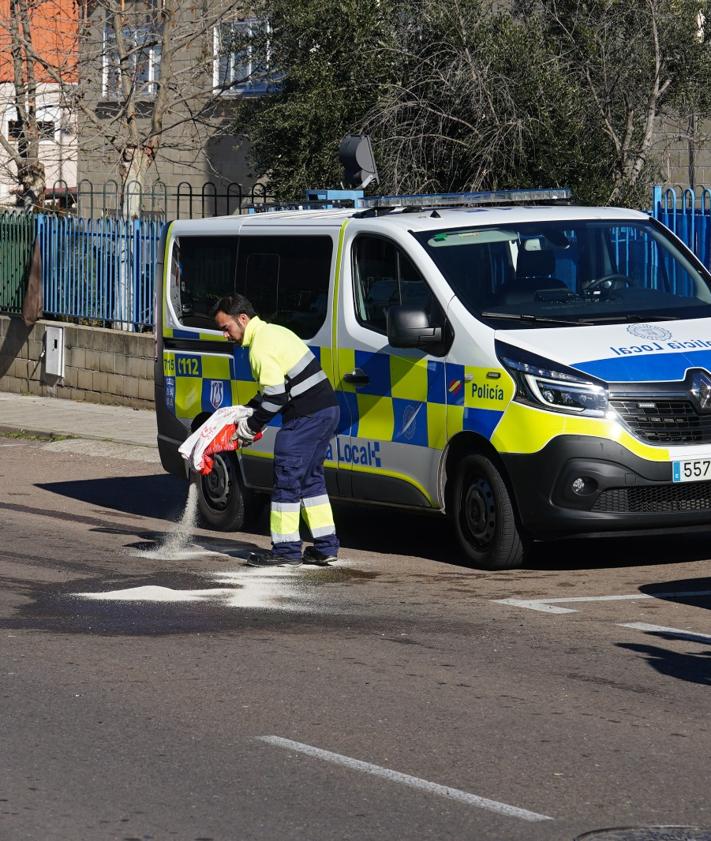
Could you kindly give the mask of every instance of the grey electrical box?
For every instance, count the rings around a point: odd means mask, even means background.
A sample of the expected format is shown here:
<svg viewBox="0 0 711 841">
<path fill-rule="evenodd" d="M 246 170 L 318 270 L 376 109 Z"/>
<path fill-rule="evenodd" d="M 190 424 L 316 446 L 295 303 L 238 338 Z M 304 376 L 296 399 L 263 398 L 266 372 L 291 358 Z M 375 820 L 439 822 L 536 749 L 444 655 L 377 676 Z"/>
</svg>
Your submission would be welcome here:
<svg viewBox="0 0 711 841">
<path fill-rule="evenodd" d="M 47 326 L 45 330 L 45 374 L 57 377 L 64 377 L 64 327 Z"/>
</svg>

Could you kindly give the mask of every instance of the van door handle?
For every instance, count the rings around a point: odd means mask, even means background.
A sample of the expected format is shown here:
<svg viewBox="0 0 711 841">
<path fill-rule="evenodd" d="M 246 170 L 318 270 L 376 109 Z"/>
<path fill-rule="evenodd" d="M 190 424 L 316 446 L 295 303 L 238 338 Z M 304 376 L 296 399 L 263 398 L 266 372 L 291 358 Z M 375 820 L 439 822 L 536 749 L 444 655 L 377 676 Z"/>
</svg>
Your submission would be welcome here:
<svg viewBox="0 0 711 841">
<path fill-rule="evenodd" d="M 351 372 L 345 374 L 343 378 L 345 382 L 358 385 L 363 385 L 369 383 L 370 379 L 368 375 L 360 368 L 356 368 Z"/>
</svg>

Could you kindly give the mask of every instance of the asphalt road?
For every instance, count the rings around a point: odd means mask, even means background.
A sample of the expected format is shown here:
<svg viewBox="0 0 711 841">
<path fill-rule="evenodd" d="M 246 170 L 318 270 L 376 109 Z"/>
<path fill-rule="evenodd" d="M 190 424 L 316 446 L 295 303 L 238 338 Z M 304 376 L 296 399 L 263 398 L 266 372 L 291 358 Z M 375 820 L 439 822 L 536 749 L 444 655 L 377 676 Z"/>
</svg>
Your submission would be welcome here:
<svg viewBox="0 0 711 841">
<path fill-rule="evenodd" d="M 672 825 L 711 826 L 711 704 L 711 533 L 650 539 L 584 540 L 538 546 L 527 570 L 485 574 L 456 564 L 456 552 L 443 519 L 337 506 L 344 560 L 331 569 L 253 570 L 242 565 L 246 551 L 268 545 L 267 528 L 231 535 L 198 530 L 182 553 L 160 549 L 184 510 L 186 487 L 152 463 L 120 447 L 78 441 L 53 442 L 0 439 L 0 840 L 91 841 L 140 839 L 239 840 L 425 839 L 555 841 L 606 827 Z"/>
</svg>

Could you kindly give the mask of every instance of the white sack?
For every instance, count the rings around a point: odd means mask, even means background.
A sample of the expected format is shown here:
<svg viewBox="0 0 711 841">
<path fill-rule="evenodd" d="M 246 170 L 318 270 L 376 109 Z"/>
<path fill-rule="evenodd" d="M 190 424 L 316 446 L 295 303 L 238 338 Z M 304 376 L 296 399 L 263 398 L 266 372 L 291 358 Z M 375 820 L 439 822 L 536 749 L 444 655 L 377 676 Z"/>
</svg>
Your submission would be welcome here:
<svg viewBox="0 0 711 841">
<path fill-rule="evenodd" d="M 224 407 L 217 410 L 194 432 L 184 442 L 179 448 L 179 453 L 188 463 L 191 469 L 195 471 L 200 471 L 202 464 L 204 451 L 212 441 L 225 426 L 236 423 L 243 418 L 253 415 L 253 409 L 240 405 L 231 407 Z"/>
</svg>

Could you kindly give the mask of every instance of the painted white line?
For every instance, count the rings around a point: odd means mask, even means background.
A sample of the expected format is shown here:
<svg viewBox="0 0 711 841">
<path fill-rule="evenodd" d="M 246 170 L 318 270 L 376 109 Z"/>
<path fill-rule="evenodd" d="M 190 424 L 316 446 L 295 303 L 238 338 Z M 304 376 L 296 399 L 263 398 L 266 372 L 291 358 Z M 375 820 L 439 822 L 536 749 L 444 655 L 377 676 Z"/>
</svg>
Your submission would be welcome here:
<svg viewBox="0 0 711 841">
<path fill-rule="evenodd" d="M 608 595 L 598 596 L 550 598 L 525 600 L 519 599 L 508 599 L 494 600 L 495 603 L 504 604 L 546 613 L 561 614 L 577 612 L 576 609 L 557 606 L 563 604 L 608 601 L 619 601 L 649 599 L 653 598 L 674 600 L 692 597 L 703 597 L 711 595 L 711 590 L 698 591 L 689 591 L 662 592 L 653 594 L 640 593 L 620 595 Z"/>
<path fill-rule="evenodd" d="M 441 785 L 376 765 L 274 735 L 257 737 L 261 741 L 271 745 L 301 753 L 358 771 L 363 772 L 434 794 L 511 817 L 533 822 L 537 821 L 554 820 L 551 817 L 485 798 L 457 789 Z"/>
<path fill-rule="evenodd" d="M 620 627 L 629 628 L 649 632 L 672 634 L 677 637 L 684 640 L 702 643 L 711 643 L 711 635 L 697 633 L 692 631 L 670 627 L 662 626 L 639 622 L 634 622 L 630 623 L 618 623 Z"/>
<path fill-rule="evenodd" d="M 631 600 L 651 598 L 648 594 L 635 593 L 637 594 L 588 597 L 575 597 L 525 600 L 515 599 L 508 599 L 496 600 L 496 603 L 505 604 L 541 612 L 557 614 L 573 613 L 578 611 L 572 608 L 559 607 L 558 604 L 603 601 L 614 601 Z"/>
</svg>

